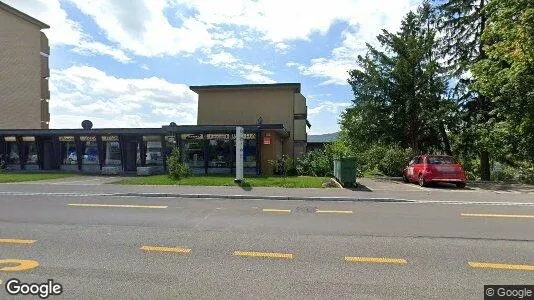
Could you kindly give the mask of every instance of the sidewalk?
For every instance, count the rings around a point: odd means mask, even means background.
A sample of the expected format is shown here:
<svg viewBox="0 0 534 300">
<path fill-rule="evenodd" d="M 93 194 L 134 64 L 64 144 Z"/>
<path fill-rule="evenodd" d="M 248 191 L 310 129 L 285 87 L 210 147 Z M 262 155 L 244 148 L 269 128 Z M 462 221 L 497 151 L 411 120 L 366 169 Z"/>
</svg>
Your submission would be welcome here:
<svg viewBox="0 0 534 300">
<path fill-rule="evenodd" d="M 361 201 L 384 202 L 407 201 L 428 201 L 447 202 L 451 201 L 501 203 L 507 202 L 522 203 L 534 203 L 534 194 L 524 193 L 505 193 L 474 189 L 460 189 L 424 188 L 413 185 L 398 183 L 381 184 L 373 181 L 369 182 L 363 181 L 370 189 L 359 190 L 328 188 L 284 188 L 258 187 L 246 188 L 237 187 L 182 186 L 151 186 L 104 184 L 60 184 L 40 183 L 0 184 L 0 195 L 19 194 L 58 196 L 116 196 L 150 197 L 199 198 L 217 198 L 250 199 L 332 201 Z"/>
</svg>

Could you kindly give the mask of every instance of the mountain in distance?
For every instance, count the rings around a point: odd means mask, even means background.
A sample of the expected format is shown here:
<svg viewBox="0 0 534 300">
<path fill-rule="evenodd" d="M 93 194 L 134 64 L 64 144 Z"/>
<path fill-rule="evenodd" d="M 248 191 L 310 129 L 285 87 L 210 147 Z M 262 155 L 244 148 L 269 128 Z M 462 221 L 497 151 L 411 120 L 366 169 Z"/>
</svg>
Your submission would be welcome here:
<svg viewBox="0 0 534 300">
<path fill-rule="evenodd" d="M 307 140 L 308 143 L 323 143 L 332 142 L 338 138 L 339 132 L 334 132 L 336 133 L 332 133 L 317 135 L 308 135 Z"/>
</svg>

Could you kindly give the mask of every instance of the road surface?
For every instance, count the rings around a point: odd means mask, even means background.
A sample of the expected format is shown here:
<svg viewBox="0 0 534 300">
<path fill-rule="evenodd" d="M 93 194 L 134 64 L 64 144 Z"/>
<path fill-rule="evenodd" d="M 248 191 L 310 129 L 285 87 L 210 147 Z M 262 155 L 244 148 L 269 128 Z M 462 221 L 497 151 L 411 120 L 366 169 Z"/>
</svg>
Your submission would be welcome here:
<svg viewBox="0 0 534 300">
<path fill-rule="evenodd" d="M 174 299 L 178 298 L 215 299 L 251 298 L 260 299 L 483 299 L 483 285 L 488 284 L 534 284 L 534 207 L 515 203 L 492 205 L 422 203 L 396 203 L 215 199 L 199 199 L 55 195 L 15 195 L 1 194 L 0 199 L 0 298 L 10 298 L 4 287 L 7 279 L 16 278 L 26 283 L 53 281 L 62 285 L 63 294 L 48 299 Z M 11 267 L 28 268 L 27 270 L 6 272 Z M 22 265 L 9 260 L 21 260 L 35 264 Z M 473 194 L 473 200 L 482 200 L 484 194 Z"/>
</svg>

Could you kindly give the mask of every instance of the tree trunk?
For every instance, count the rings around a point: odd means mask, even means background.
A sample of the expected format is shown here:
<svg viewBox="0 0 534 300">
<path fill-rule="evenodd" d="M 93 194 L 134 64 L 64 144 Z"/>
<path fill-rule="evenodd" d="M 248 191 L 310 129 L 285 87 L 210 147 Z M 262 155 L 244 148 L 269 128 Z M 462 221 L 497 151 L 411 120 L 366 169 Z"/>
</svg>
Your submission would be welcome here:
<svg viewBox="0 0 534 300">
<path fill-rule="evenodd" d="M 445 125 L 441 122 L 439 126 L 440 133 L 443 141 L 446 154 L 451 156 L 453 155 L 450 143 L 450 141 L 445 129 Z"/>
<path fill-rule="evenodd" d="M 490 179 L 490 168 L 489 157 L 489 153 L 487 150 L 483 150 L 480 154 L 480 172 L 481 180 L 485 181 L 489 181 Z"/>
</svg>

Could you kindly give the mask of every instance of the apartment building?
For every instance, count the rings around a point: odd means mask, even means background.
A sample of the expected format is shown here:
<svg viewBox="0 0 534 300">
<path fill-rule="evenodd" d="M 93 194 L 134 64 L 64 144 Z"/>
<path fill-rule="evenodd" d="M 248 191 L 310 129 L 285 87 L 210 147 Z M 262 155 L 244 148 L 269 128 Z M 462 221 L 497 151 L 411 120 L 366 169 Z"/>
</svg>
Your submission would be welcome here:
<svg viewBox="0 0 534 300">
<path fill-rule="evenodd" d="M 287 131 L 287 137 L 276 131 L 263 131 L 261 139 L 262 169 L 267 173 L 271 173 L 271 167 L 268 162 L 284 154 L 290 157 L 295 158 L 306 152 L 307 133 L 306 128 L 310 126 L 307 116 L 306 98 L 300 93 L 301 83 L 280 83 L 278 84 L 214 85 L 202 86 L 193 86 L 189 88 L 198 94 L 198 110 L 197 125 L 248 125 L 260 123 L 271 124 L 281 124 Z"/>
<path fill-rule="evenodd" d="M 48 40 L 42 30 L 50 27 L 48 25 L 0 1 L 0 129 L 48 129 L 50 120 L 49 107 L 50 94 L 48 80 L 50 75 L 49 66 L 49 58 L 50 50 Z"/>
</svg>

